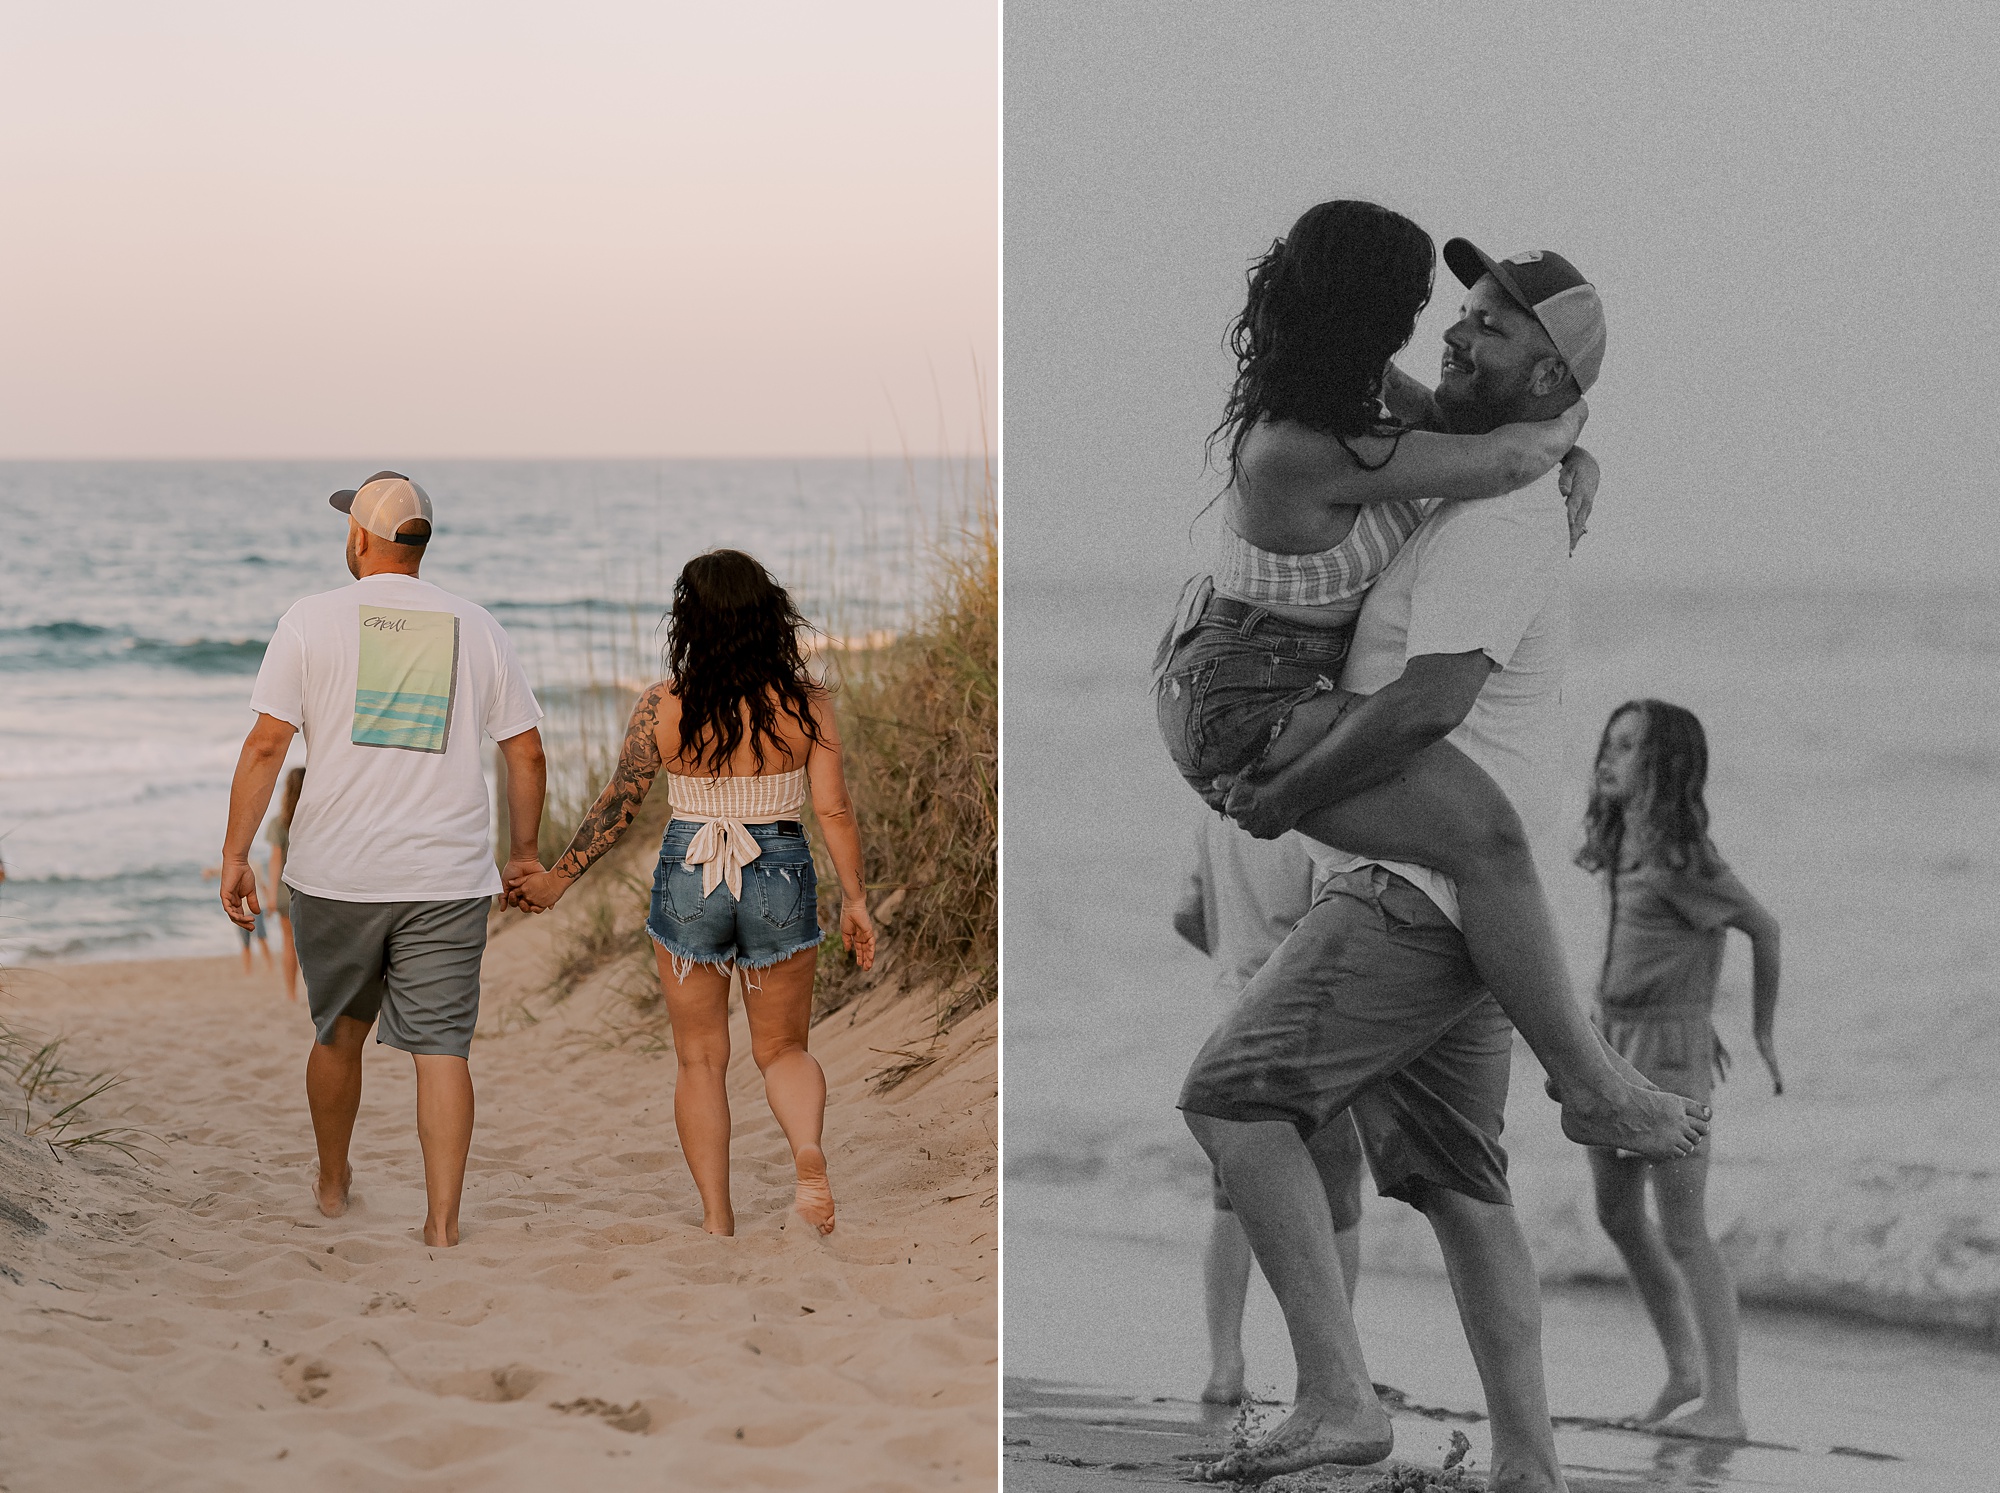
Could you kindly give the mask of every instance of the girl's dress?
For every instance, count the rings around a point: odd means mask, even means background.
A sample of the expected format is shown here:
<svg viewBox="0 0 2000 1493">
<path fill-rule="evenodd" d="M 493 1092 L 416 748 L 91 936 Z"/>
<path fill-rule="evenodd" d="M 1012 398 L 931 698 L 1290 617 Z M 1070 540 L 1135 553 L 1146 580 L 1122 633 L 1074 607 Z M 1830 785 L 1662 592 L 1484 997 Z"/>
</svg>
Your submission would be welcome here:
<svg viewBox="0 0 2000 1493">
<path fill-rule="evenodd" d="M 1610 902 L 1607 943 L 1595 1019 L 1609 1044 L 1647 1078 L 1663 1088 L 1706 1104 L 1711 1096 L 1720 1041 L 1714 1030 L 1712 1012 L 1721 970 L 1727 924 L 1755 903 L 1742 884 L 1718 858 L 1711 873 L 1652 861 L 1616 872 L 1607 882 Z"/>
</svg>

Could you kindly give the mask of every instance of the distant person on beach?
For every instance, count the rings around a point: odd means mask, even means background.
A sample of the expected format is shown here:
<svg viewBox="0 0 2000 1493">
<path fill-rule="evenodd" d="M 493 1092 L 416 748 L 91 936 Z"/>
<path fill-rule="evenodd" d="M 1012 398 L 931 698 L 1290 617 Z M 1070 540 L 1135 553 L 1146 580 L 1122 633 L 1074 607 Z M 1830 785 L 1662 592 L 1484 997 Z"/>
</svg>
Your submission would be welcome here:
<svg viewBox="0 0 2000 1493">
<path fill-rule="evenodd" d="M 1210 1479 L 1258 1480 L 1321 1463 L 1366 1465 L 1390 1454 L 1394 1430 L 1370 1383 L 1313 1157 L 1332 1119 L 1352 1106 L 1378 1191 L 1422 1210 L 1439 1241 L 1493 1426 L 1492 1487 L 1515 1493 L 1563 1493 L 1543 1374 L 1537 1274 L 1509 1192 L 1501 1135 L 1514 1028 L 1469 952 L 1470 908 L 1423 852 L 1423 840 L 1520 836 L 1553 820 L 1562 759 L 1561 683 L 1569 646 L 1569 523 L 1553 467 L 1540 480 L 1488 501 L 1433 503 L 1369 588 L 1346 651 L 1319 664 L 1340 717 L 1277 773 L 1231 783 L 1226 809 L 1253 834 L 1305 833 L 1323 876 L 1313 904 L 1195 1058 L 1179 1101 L 1188 1124 L 1213 1161 L 1283 1311 L 1299 1371 L 1293 1412 L 1275 1431 L 1208 1468 Z M 1606 333 L 1596 290 L 1560 254 L 1536 250 L 1502 262 L 1455 238 L 1443 258 L 1468 291 L 1445 341 L 1440 380 L 1422 418 L 1464 436 L 1555 419 L 1575 405 L 1598 374 Z M 1611 1073 L 1592 1108 L 1565 1088 L 1563 1128 L 1572 1137 L 1670 1156 L 1689 1153 L 1706 1133 L 1706 1106 L 1655 1090 L 1608 1049 L 1570 999 L 1566 977 L 1513 1015 L 1560 1087 L 1565 1081 L 1552 1052 L 1576 1063 L 1570 1074 Z M 1305 345 L 1355 377 L 1324 382 L 1365 412 L 1428 291 L 1429 239 L 1410 225 L 1369 257 L 1348 257 L 1337 305 L 1367 306 L 1379 295 L 1401 307 L 1385 334 L 1362 309 Z M 1297 342 L 1270 338 L 1260 297 L 1316 281 L 1280 244 L 1254 277 L 1245 363 L 1231 415 L 1259 428 L 1283 414 L 1268 399 Z M 1477 796 L 1496 784 L 1507 814 L 1470 820 L 1419 790 L 1434 775 L 1412 765 L 1426 751 Z M 1395 435 L 1341 435 L 1330 461 L 1395 469 Z M 1325 806 L 1373 785 L 1377 804 L 1362 854 L 1343 835 L 1356 818 Z M 1554 941 L 1536 882 L 1515 929 L 1488 927 L 1488 937 Z M 1264 562 L 1276 579 L 1305 580 L 1304 559 L 1272 548 Z M 1399 804 L 1426 830 L 1385 855 Z M 1271 668 L 1296 655 L 1297 640 L 1272 640 Z M 1264 625 L 1253 607 L 1235 625 L 1248 634 Z M 1560 948 L 1524 962 L 1561 964 Z"/>
<path fill-rule="evenodd" d="M 275 968 L 268 937 L 266 916 L 260 910 L 248 926 L 238 925 L 237 930 L 240 936 L 244 975 L 249 978 L 254 972 L 252 949 L 253 937 L 262 950 L 267 971 Z M 221 879 L 225 867 L 218 865 L 203 868 L 203 880 Z M 259 882 L 258 887 L 261 895 L 269 896 L 268 884 Z"/>
<path fill-rule="evenodd" d="M 432 1247 L 458 1244 L 460 1196 L 475 1114 L 468 1053 L 477 1017 L 488 913 L 504 885 L 494 863 L 481 737 L 493 737 L 506 761 L 512 871 L 539 869 L 534 850 L 543 804 L 545 764 L 537 726 L 541 713 L 507 635 L 485 610 L 418 577 L 434 523 L 430 497 L 402 473 L 382 472 L 329 500 L 347 518 L 346 559 L 355 584 L 299 600 L 279 619 L 249 702 L 257 714 L 234 772 L 223 858 L 222 904 L 239 926 L 250 926 L 260 909 L 249 855 L 295 730 L 304 733 L 308 770 L 288 824 L 282 868 L 316 1038 L 306 1065 L 306 1088 L 320 1162 L 313 1193 L 321 1214 L 338 1218 L 348 1207 L 352 1177 L 349 1146 L 361 1096 L 363 1043 L 379 1017 L 378 1041 L 413 1054 L 428 1207 L 422 1239 Z"/>
<path fill-rule="evenodd" d="M 1668 1090 L 1706 1103 L 1730 1060 L 1711 1020 L 1728 928 L 1746 933 L 1752 945 L 1752 1033 L 1777 1093 L 1784 1092 L 1773 1039 L 1780 971 L 1779 924 L 1725 864 L 1708 836 L 1709 814 L 1704 799 L 1708 754 L 1704 731 L 1693 713 L 1657 699 L 1622 704 L 1608 719 L 1599 746 L 1578 865 L 1604 877 L 1609 911 L 1596 1018 L 1608 1041 L 1646 1077 Z M 1710 1149 L 1708 1137 L 1692 1156 L 1651 1162 L 1611 1148 L 1589 1151 L 1598 1217 L 1621 1255 L 1666 1352 L 1668 1383 L 1638 1421 L 1684 1435 L 1737 1441 L 1748 1436 L 1738 1392 L 1738 1322 L 1736 1290 L 1706 1222 L 1705 1195 Z M 1657 1227 L 1645 1207 L 1648 1180 L 1660 1211 Z M 1670 1413 L 1698 1397 L 1699 1408 L 1672 1420 Z"/>
<path fill-rule="evenodd" d="M 290 828 L 303 787 L 305 772 L 304 767 L 294 767 L 287 775 L 281 809 L 266 829 L 265 839 L 271 845 L 268 884 L 272 891 L 273 909 L 282 930 L 282 969 L 288 1000 L 296 1001 L 298 971 L 294 931 L 292 923 L 290 889 L 283 880 L 284 861 L 289 847 Z"/>
<path fill-rule="evenodd" d="M 754 558 L 734 550 L 715 550 L 688 562 L 674 588 L 667 649 L 668 677 L 644 690 L 633 713 L 619 764 L 566 850 L 549 871 L 509 879 L 510 893 L 526 908 L 545 911 L 622 836 L 664 766 L 672 814 L 663 836 L 646 927 L 653 941 L 676 1053 L 675 1121 L 683 1153 L 700 1195 L 706 1232 L 731 1236 L 735 1228 L 729 1173 L 730 1113 L 726 1086 L 731 972 L 741 970 L 752 1054 L 795 1163 L 795 1211 L 822 1235 L 834 1230 L 835 1210 L 822 1143 L 826 1088 L 823 1071 L 807 1049 L 820 930 L 812 855 L 798 816 L 808 794 L 841 885 L 840 935 L 863 969 L 873 966 L 875 933 L 866 904 L 861 843 L 842 768 L 841 746 L 828 694 L 808 673 L 798 641 L 805 622 L 782 587 Z"/>
<path fill-rule="evenodd" d="M 1179 771 L 1211 807 L 1236 815 L 1255 785 L 1316 747 L 1346 771 L 1289 777 L 1293 789 L 1312 781 L 1315 796 L 1286 805 L 1293 822 L 1320 842 L 1434 867 L 1455 884 L 1467 946 L 1484 982 L 1551 1075 L 1569 1137 L 1671 1157 L 1694 1144 L 1684 1104 L 1636 1082 L 1605 1054 L 1571 989 L 1568 967 L 1515 806 L 1481 763 L 1448 737 L 1480 683 L 1481 655 L 1416 648 L 1402 699 L 1427 713 L 1385 703 L 1357 712 L 1360 695 L 1338 683 L 1366 595 L 1432 507 L 1460 502 L 1487 508 L 1552 476 L 1585 423 L 1583 398 L 1546 403 L 1536 416 L 1472 429 L 1447 427 L 1428 392 L 1391 363 L 1430 297 L 1436 249 L 1419 225 L 1371 202 L 1331 201 L 1310 208 L 1252 271 L 1247 302 L 1230 333 L 1240 372 L 1214 439 L 1226 439 L 1230 477 L 1214 574 L 1191 580 L 1156 657 L 1154 684 L 1159 726 Z M 1544 316 L 1568 335 L 1587 382 L 1601 353 L 1602 318 L 1594 290 L 1573 273 L 1549 289 Z M 1491 336 L 1495 319 L 1477 306 L 1463 323 Z M 1531 273 L 1559 262 L 1536 256 L 1523 267 Z M 1510 583 L 1518 596 L 1535 583 L 1527 574 Z"/>
<path fill-rule="evenodd" d="M 1230 1005 L 1311 905 L 1314 867 L 1303 842 L 1295 835 L 1258 841 L 1219 813 L 1204 812 L 1196 832 L 1191 867 L 1172 921 L 1180 936 L 1215 962 L 1215 993 Z M 1242 1325 L 1253 1258 L 1249 1241 L 1233 1212 L 1219 1174 L 1212 1172 L 1212 1221 L 1204 1257 L 1204 1300 L 1212 1371 L 1200 1397 L 1205 1403 L 1238 1404 L 1246 1397 Z M 1351 1116 L 1344 1113 L 1329 1123 L 1330 1134 L 1315 1151 L 1350 1306 L 1359 1276 L 1362 1154 Z"/>
</svg>

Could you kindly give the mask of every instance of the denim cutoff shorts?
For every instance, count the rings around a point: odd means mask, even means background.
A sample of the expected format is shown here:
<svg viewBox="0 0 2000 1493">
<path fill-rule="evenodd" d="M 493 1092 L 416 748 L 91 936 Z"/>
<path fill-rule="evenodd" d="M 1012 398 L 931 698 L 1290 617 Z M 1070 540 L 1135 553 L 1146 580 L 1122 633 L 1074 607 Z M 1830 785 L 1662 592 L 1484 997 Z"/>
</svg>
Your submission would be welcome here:
<svg viewBox="0 0 2000 1493">
<path fill-rule="evenodd" d="M 1319 694 L 1334 692 L 1352 638 L 1353 626 L 1322 628 L 1282 619 L 1252 604 L 1216 596 L 1207 576 L 1188 582 L 1175 620 L 1158 647 L 1153 668 L 1158 725 L 1177 769 L 1211 807 L 1221 811 L 1227 795 L 1213 786 L 1216 777 L 1254 772 L 1299 705 Z"/>
<path fill-rule="evenodd" d="M 818 922 L 815 872 L 807 839 L 798 821 L 747 824 L 760 849 L 759 857 L 743 869 L 741 901 L 731 895 L 725 879 L 704 899 L 702 866 L 687 864 L 685 855 L 701 824 L 676 818 L 666 828 L 654 878 L 646 929 L 651 938 L 678 962 L 763 969 L 820 943 L 824 936 Z"/>
</svg>

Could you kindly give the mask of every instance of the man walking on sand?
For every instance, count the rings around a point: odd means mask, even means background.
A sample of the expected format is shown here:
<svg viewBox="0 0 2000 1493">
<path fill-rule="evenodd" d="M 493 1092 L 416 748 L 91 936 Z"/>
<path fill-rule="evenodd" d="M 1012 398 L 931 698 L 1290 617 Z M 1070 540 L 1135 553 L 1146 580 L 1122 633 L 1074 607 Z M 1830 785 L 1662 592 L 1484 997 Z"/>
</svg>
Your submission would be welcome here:
<svg viewBox="0 0 2000 1493">
<path fill-rule="evenodd" d="M 1193 1064 L 1180 1100 L 1189 1127 L 1212 1159 L 1283 1311 L 1299 1368 L 1294 1412 L 1272 1435 L 1211 1467 L 1210 1477 L 1255 1480 L 1320 1463 L 1367 1464 L 1389 1455 L 1393 1430 L 1371 1386 L 1349 1307 L 1315 1153 L 1350 1103 L 1380 1192 L 1419 1207 L 1437 1234 L 1492 1419 L 1495 1493 L 1563 1493 L 1544 1387 L 1537 1274 L 1511 1203 L 1500 1140 L 1513 1031 L 1471 966 L 1450 882 L 1422 866 L 1372 864 L 1320 844 L 1313 851 L 1324 875 L 1314 905 L 1257 975 Z M 1310 807 L 1388 780 L 1432 741 L 1447 738 L 1498 781 L 1532 833 L 1553 821 L 1562 759 L 1560 688 L 1569 646 L 1568 523 L 1554 474 L 1493 501 L 1446 505 L 1427 516 L 1366 597 L 1340 684 L 1365 696 L 1336 731 L 1268 782 L 1238 782 L 1228 809 L 1252 833 L 1315 832 Z M 1434 414 L 1448 430 L 1470 434 L 1561 413 L 1595 381 L 1606 337 L 1598 294 L 1562 256 L 1540 250 L 1497 262 L 1460 238 L 1445 245 L 1445 262 L 1469 289 L 1459 319 L 1448 331 Z M 1705 1109 L 1688 1124 L 1705 1132 Z"/>
<path fill-rule="evenodd" d="M 348 1151 L 361 1096 L 363 1043 L 379 1018 L 378 1041 L 413 1054 L 428 1207 L 422 1238 L 431 1246 L 457 1245 L 461 1191 L 475 1115 L 469 1059 L 491 899 L 504 885 L 494 860 L 480 740 L 491 736 L 505 758 L 511 845 L 506 875 L 533 875 L 545 781 L 538 706 L 506 634 L 485 610 L 418 578 L 432 530 L 433 506 L 422 488 L 400 473 L 381 472 L 329 502 L 348 517 L 346 560 L 355 584 L 300 600 L 279 620 L 250 699 L 257 714 L 234 771 L 223 857 L 221 900 L 233 922 L 250 927 L 260 909 L 249 853 L 295 730 L 304 732 L 309 770 L 294 814 L 283 878 L 290 889 L 297 954 L 316 1031 L 305 1084 L 320 1161 L 314 1192 L 320 1212 L 334 1218 L 346 1211 L 351 1183 Z"/>
</svg>

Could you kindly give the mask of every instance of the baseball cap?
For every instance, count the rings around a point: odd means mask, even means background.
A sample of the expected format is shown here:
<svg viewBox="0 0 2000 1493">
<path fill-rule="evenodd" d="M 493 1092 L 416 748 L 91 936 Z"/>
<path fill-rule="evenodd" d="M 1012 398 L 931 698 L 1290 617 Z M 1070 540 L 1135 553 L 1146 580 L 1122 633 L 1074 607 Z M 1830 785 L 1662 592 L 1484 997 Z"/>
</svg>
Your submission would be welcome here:
<svg viewBox="0 0 2000 1493">
<path fill-rule="evenodd" d="M 335 492 L 328 501 L 333 508 L 349 515 L 371 534 L 400 543 L 419 545 L 427 542 L 429 536 L 405 539 L 398 537 L 398 528 L 414 520 L 433 521 L 432 503 L 424 490 L 405 475 L 391 471 L 382 471 L 371 476 L 358 489 Z"/>
<path fill-rule="evenodd" d="M 1461 283 L 1470 288 L 1485 274 L 1491 274 L 1507 293 L 1542 325 L 1582 391 L 1587 391 L 1599 376 L 1606 340 L 1603 306 L 1596 290 L 1567 259 L 1551 250 L 1529 250 L 1498 261 L 1463 238 L 1452 238 L 1443 248 L 1444 261 Z"/>
</svg>

